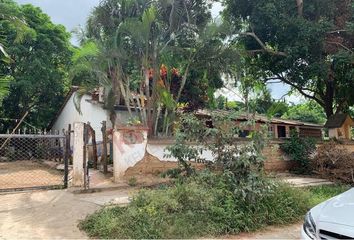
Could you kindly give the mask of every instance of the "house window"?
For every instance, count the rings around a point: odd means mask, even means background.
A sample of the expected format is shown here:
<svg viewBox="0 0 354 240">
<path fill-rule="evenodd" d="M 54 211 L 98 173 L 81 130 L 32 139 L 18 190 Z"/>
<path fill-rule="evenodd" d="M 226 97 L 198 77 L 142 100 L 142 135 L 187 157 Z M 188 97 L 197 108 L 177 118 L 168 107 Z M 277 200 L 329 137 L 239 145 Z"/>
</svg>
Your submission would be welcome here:
<svg viewBox="0 0 354 240">
<path fill-rule="evenodd" d="M 239 137 L 244 138 L 248 137 L 250 133 L 250 131 L 248 130 L 244 130 L 240 131 Z"/>
<path fill-rule="evenodd" d="M 277 126 L 278 138 L 285 138 L 286 136 L 286 127 L 284 126 Z"/>
</svg>

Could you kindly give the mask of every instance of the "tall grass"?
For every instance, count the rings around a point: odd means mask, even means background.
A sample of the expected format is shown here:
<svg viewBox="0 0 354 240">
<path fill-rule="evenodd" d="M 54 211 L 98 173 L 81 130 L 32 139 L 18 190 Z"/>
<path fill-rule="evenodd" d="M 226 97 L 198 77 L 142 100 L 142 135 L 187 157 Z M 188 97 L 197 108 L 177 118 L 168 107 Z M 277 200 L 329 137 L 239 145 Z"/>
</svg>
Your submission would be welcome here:
<svg viewBox="0 0 354 240">
<path fill-rule="evenodd" d="M 291 187 L 285 184 L 275 183 L 269 183 L 269 189 L 251 200 L 236 194 L 223 185 L 222 181 L 216 181 L 215 178 L 209 180 L 203 179 L 203 183 L 197 180 L 179 183 L 171 187 L 157 190 L 143 190 L 136 195 L 130 205 L 126 207 L 109 207 L 101 210 L 86 218 L 79 226 L 86 231 L 90 237 L 99 238 L 134 238 L 138 239 L 155 238 L 189 238 L 206 236 L 210 237 L 225 234 L 234 234 L 252 231 L 274 224 L 287 224 L 300 220 L 312 204 L 310 191 Z"/>
<path fill-rule="evenodd" d="M 323 185 L 311 187 L 306 188 L 307 191 L 309 191 L 311 196 L 309 206 L 312 207 L 335 196 L 340 194 L 350 189 L 350 186 L 346 185 L 340 185 L 336 184 L 338 185 Z"/>
</svg>

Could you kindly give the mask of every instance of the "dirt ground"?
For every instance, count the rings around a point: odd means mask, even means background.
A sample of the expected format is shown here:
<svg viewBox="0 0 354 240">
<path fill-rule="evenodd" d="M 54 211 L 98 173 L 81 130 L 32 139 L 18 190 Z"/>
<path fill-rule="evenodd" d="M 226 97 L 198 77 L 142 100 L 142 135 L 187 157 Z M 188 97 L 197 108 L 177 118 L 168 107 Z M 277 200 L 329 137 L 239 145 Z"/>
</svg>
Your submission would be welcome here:
<svg viewBox="0 0 354 240">
<path fill-rule="evenodd" d="M 86 234 L 78 229 L 78 225 L 80 220 L 84 219 L 87 215 L 92 213 L 99 209 L 103 206 L 110 203 L 117 204 L 127 204 L 129 201 L 129 193 L 126 191 L 113 191 L 90 194 L 74 194 L 66 190 L 53 190 L 49 191 L 33 191 L 21 193 L 5 194 L 0 194 L 0 239 L 87 239 Z"/>
<path fill-rule="evenodd" d="M 224 236 L 222 239 L 238 239 L 242 240 L 251 239 L 300 239 L 301 237 L 301 228 L 303 223 L 301 222 L 295 224 L 284 226 L 276 226 L 268 227 L 263 230 L 257 232 L 251 233 L 244 233 L 237 235 Z"/>
<path fill-rule="evenodd" d="M 0 239 L 88 239 L 87 235 L 78 228 L 78 223 L 88 215 L 108 204 L 113 204 L 124 205 L 128 203 L 129 199 L 136 189 L 120 190 L 86 194 L 74 194 L 67 190 L 39 191 L 33 191 L 24 193 L 6 194 L 0 194 Z M 259 232 L 228 236 L 223 236 L 221 239 L 300 239 L 301 222 L 290 226 L 270 227 Z"/>
<path fill-rule="evenodd" d="M 0 162 L 0 189 L 22 188 L 35 187 L 58 185 L 62 185 L 64 173 L 59 171 L 54 168 L 38 162 L 30 161 L 16 161 L 12 162 Z"/>
</svg>

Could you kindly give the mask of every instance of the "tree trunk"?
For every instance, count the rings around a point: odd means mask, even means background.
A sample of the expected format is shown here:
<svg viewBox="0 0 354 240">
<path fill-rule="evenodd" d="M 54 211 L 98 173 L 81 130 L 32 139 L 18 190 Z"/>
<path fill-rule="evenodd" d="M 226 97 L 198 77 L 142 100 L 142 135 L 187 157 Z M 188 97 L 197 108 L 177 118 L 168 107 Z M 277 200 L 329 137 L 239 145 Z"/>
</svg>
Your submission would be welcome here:
<svg viewBox="0 0 354 240">
<path fill-rule="evenodd" d="M 327 118 L 328 118 L 334 114 L 334 102 L 335 86 L 335 82 L 334 77 L 333 68 L 334 67 L 330 66 L 329 71 L 328 78 L 326 82 L 325 99 L 324 98 L 325 107 L 324 107 Z"/>
<path fill-rule="evenodd" d="M 158 80 L 160 77 L 160 66 L 158 56 L 158 51 L 157 44 L 156 40 L 154 40 L 153 47 L 152 62 L 153 70 L 154 70 L 153 74 L 153 78 L 152 85 L 150 91 L 151 91 L 151 95 L 149 98 L 147 105 L 147 124 L 149 129 L 148 131 L 148 135 L 151 136 L 154 134 L 154 122 L 156 121 L 157 113 L 157 103 L 156 105 L 157 99 L 157 91 L 156 93 Z"/>
<path fill-rule="evenodd" d="M 298 15 L 298 16 L 302 17 L 303 13 L 303 0 L 296 0 Z"/>
</svg>

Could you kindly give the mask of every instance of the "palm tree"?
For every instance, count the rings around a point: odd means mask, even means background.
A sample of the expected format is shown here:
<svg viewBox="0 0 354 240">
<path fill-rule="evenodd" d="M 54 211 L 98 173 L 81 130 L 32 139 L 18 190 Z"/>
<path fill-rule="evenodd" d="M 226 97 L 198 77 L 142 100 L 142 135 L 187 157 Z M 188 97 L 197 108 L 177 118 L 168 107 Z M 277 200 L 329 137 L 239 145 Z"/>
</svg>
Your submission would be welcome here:
<svg viewBox="0 0 354 240">
<path fill-rule="evenodd" d="M 151 130 L 150 134 L 154 133 L 162 110 L 165 108 L 164 119 L 170 118 L 169 113 L 173 117 L 176 108 L 187 80 L 191 67 L 197 68 L 212 69 L 219 71 L 226 58 L 227 54 L 234 51 L 229 51 L 220 40 L 217 45 L 215 39 L 221 37 L 223 29 L 214 24 L 208 25 L 210 16 L 204 8 L 207 0 L 157 0 L 153 1 L 131 0 L 106 0 L 94 10 L 92 15 L 89 19 L 86 34 L 87 39 L 95 42 L 98 50 L 94 58 L 86 56 L 84 62 L 89 63 L 87 70 L 95 73 L 91 75 L 98 80 L 99 84 L 107 89 L 107 102 L 115 104 L 120 98 L 124 99 L 128 110 L 132 106 L 139 111 L 141 120 Z M 172 95 L 169 87 L 163 89 L 159 88 L 158 83 L 160 79 L 160 68 L 166 59 L 166 55 L 179 56 L 170 62 L 170 67 L 177 66 L 182 77 L 178 92 Z M 205 58 L 205 51 L 211 54 L 208 58 L 209 63 L 204 62 L 202 67 L 199 58 Z M 115 122 L 115 112 L 111 111 L 111 119 L 113 126 Z M 132 97 L 131 91 L 137 92 L 135 98 Z M 167 131 L 170 123 L 166 124 Z M 212 63 L 216 66 L 208 65 Z"/>
</svg>

